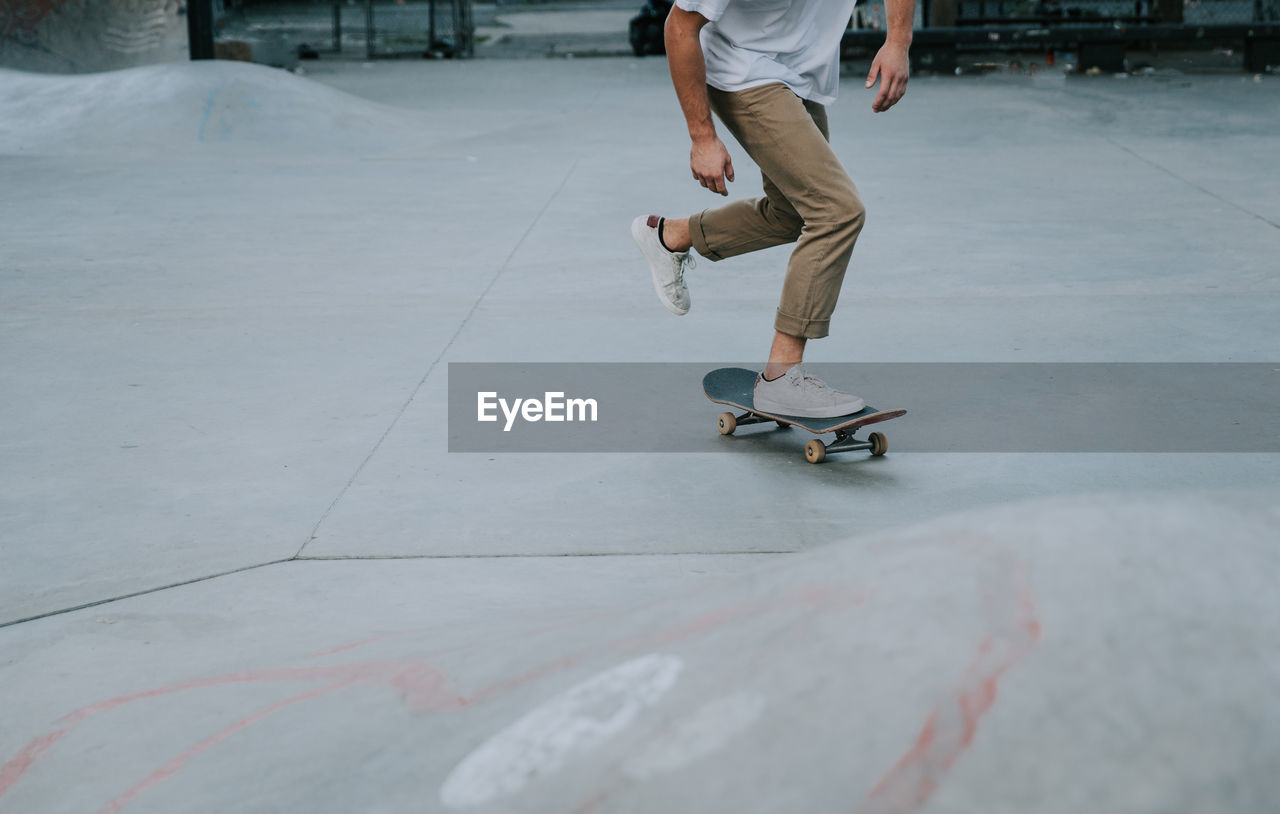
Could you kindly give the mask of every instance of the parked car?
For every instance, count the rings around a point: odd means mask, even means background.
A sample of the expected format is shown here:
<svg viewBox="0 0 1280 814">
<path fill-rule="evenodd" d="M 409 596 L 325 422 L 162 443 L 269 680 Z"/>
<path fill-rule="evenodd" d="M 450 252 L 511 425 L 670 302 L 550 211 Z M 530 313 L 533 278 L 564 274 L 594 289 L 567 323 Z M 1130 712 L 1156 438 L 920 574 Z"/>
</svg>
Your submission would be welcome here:
<svg viewBox="0 0 1280 814">
<path fill-rule="evenodd" d="M 664 0 L 647 0 L 637 16 L 630 21 L 629 33 L 631 45 L 636 56 L 644 56 L 650 54 L 660 55 L 665 54 L 664 27 L 666 18 L 673 4 Z"/>
</svg>

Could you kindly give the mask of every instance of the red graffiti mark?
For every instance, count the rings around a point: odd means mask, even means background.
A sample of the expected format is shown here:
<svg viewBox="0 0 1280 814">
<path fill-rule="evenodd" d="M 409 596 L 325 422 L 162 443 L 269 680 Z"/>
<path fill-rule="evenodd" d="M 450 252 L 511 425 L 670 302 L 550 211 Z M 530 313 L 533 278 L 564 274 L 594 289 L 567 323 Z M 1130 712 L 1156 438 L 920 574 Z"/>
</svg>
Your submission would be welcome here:
<svg viewBox="0 0 1280 814">
<path fill-rule="evenodd" d="M 67 0 L 0 0 L 0 46 L 5 38 L 11 37 L 28 42 L 34 40 L 36 27 L 47 15 L 63 6 Z"/>
<path fill-rule="evenodd" d="M 769 613 L 779 613 L 797 609 L 814 609 L 826 611 L 864 605 L 867 597 L 859 588 L 842 585 L 815 584 L 803 586 L 774 600 L 746 602 L 727 606 L 709 611 L 684 622 L 647 635 L 624 640 L 620 644 L 627 648 L 646 649 L 667 646 L 677 642 L 704 635 L 733 623 Z"/>
<path fill-rule="evenodd" d="M 198 689 L 248 683 L 272 683 L 315 680 L 332 681 L 339 684 L 382 684 L 394 687 L 402 692 L 406 704 L 414 713 L 436 708 L 444 682 L 444 675 L 430 665 L 412 660 L 362 662 L 339 665 L 249 671 L 189 681 L 110 699 L 84 707 L 65 716 L 60 720 L 75 724 L 93 715 L 143 699 L 152 698 Z M 449 699 L 456 704 L 457 699 Z"/>
<path fill-rule="evenodd" d="M 249 671 L 181 682 L 100 701 L 73 711 L 59 720 L 62 727 L 36 738 L 0 769 L 0 797 L 4 796 L 35 763 L 66 734 L 90 717 L 139 701 L 191 691 L 237 684 L 320 681 L 322 686 L 264 708 L 206 738 L 170 760 L 107 804 L 98 814 L 117 814 L 140 795 L 180 772 L 192 759 L 241 731 L 290 706 L 361 684 L 384 685 L 398 690 L 405 706 L 413 713 L 438 712 L 479 703 L 546 676 L 569 669 L 603 650 L 629 651 L 667 645 L 702 636 L 740 621 L 767 614 L 806 608 L 831 609 L 865 604 L 866 594 L 849 586 L 821 584 L 805 586 L 779 598 L 726 605 L 651 633 L 589 647 L 495 683 L 466 696 L 448 694 L 446 676 L 433 666 L 416 660 L 372 661 L 338 665 L 296 667 Z M 420 631 L 404 631 L 373 636 L 308 655 L 310 659 L 349 651 L 366 645 Z M 587 800 L 589 810 L 606 799 Z M 510 638 L 527 636 L 527 631 Z"/>
<path fill-rule="evenodd" d="M 533 681 L 570 668 L 581 662 L 590 654 L 590 650 L 584 650 L 566 657 L 553 661 L 521 674 L 507 678 L 477 691 L 462 701 L 465 705 L 471 705 L 489 700 Z"/>
<path fill-rule="evenodd" d="M 327 666 L 251 671 L 189 681 L 105 700 L 76 710 L 60 719 L 61 728 L 34 739 L 16 756 L 0 768 L 0 797 L 4 796 L 28 769 L 67 733 L 92 716 L 138 701 L 200 689 L 238 684 L 307 681 L 322 681 L 324 686 L 258 712 L 185 752 L 111 803 L 103 812 L 116 812 L 134 797 L 180 770 L 190 758 L 238 731 L 289 705 L 360 684 L 384 685 L 395 689 L 410 712 L 416 714 L 459 707 L 463 700 L 448 693 L 444 674 L 430 665 L 415 660 L 391 660 Z"/>
<path fill-rule="evenodd" d="M 73 724 L 38 737 L 32 741 L 12 759 L 0 768 L 0 796 L 1 798 L 16 781 L 59 740 L 69 731 L 73 728 Z"/>
<path fill-rule="evenodd" d="M 651 633 L 617 640 L 608 645 L 611 649 L 627 652 L 645 651 L 674 644 L 705 635 L 734 623 L 770 613 L 777 613 L 800 608 L 816 608 L 826 610 L 849 606 L 859 606 L 865 603 L 866 595 L 859 589 L 847 586 L 819 584 L 804 586 L 784 596 L 768 601 L 758 600 L 727 605 Z M 601 649 L 597 646 L 591 646 L 518 675 L 512 676 L 480 690 L 462 701 L 468 705 L 488 700 L 530 682 L 573 667 Z"/>
<path fill-rule="evenodd" d="M 1024 568 L 1018 567 L 1012 589 L 994 590 L 986 595 L 986 610 L 995 632 L 990 633 L 980 642 L 976 654 L 954 692 L 935 706 L 928 716 L 914 743 L 889 773 L 876 784 L 858 809 L 859 814 L 907 814 L 918 811 L 936 791 L 945 775 L 974 740 L 981 718 L 994 706 L 1000 679 L 1036 646 L 1041 630 Z"/>
<path fill-rule="evenodd" d="M 602 805 L 608 800 L 609 792 L 602 790 L 593 794 L 582 802 L 572 810 L 572 814 L 593 814 L 593 812 L 599 811 Z"/>
<path fill-rule="evenodd" d="M 325 687 L 283 700 L 241 720 L 229 727 L 205 739 L 166 763 L 118 797 L 99 810 L 98 814 L 117 814 L 130 802 L 142 793 L 178 773 L 190 760 L 211 747 L 225 740 L 240 731 L 268 717 L 272 714 L 295 704 L 350 686 L 351 682 Z"/>
<path fill-rule="evenodd" d="M 310 659 L 317 659 L 359 648 L 367 645 L 402 636 L 408 635 L 411 631 L 382 634 L 340 645 L 310 654 L 304 657 Z"/>
</svg>

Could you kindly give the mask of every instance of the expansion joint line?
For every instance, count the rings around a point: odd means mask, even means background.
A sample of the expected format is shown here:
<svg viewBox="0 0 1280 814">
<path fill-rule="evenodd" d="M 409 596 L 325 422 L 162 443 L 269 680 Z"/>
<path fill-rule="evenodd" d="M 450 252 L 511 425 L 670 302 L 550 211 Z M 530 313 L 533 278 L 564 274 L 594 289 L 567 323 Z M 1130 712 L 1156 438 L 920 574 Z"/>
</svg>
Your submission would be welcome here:
<svg viewBox="0 0 1280 814">
<path fill-rule="evenodd" d="M 217 579 L 224 577 L 291 562 L 294 558 L 286 558 L 242 567 L 146 589 L 45 612 L 22 618 L 6 621 L 0 621 L 0 629 L 99 606 Z"/>
<path fill-rule="evenodd" d="M 644 552 L 631 551 L 617 552 L 601 551 L 530 553 L 430 554 L 414 555 L 331 555 L 309 556 L 299 555 L 224 571 L 44 612 L 21 618 L 0 622 L 0 629 L 105 605 L 271 567 L 293 563 L 322 562 L 391 561 L 511 559 L 540 560 L 561 559 L 693 556 L 740 556 L 791 555 L 799 552 L 792 549 L 770 549 L 756 550 L 745 549 L 717 551 L 666 551 Z"/>
<path fill-rule="evenodd" d="M 1275 228 L 1280 230 L 1280 224 L 1246 207 L 1236 203 L 1179 174 L 1157 162 L 1144 156 L 1124 144 L 1109 136 L 1105 136 L 1106 141 L 1121 150 L 1174 179 L 1189 186 L 1214 199 Z"/>
<path fill-rule="evenodd" d="M 290 562 L 402 561 L 417 560 L 459 560 L 526 559 L 532 560 L 598 558 L 702 556 L 789 555 L 799 553 L 793 549 L 743 550 L 706 551 L 655 551 L 651 552 L 629 551 L 602 551 L 523 553 L 455 553 L 409 554 L 337 555 L 304 555 L 293 558 Z"/>
<path fill-rule="evenodd" d="M 444 347 L 431 363 L 404 403 L 373 447 L 312 528 L 311 532 L 293 557 L 300 557 L 309 544 L 316 538 L 320 529 L 380 449 L 414 401 L 431 375 L 465 329 L 483 301 L 510 266 L 514 258 L 552 205 L 560 195 L 575 172 L 580 159 L 575 159 L 560 183 L 548 198 L 470 308 L 454 333 Z"/>
<path fill-rule="evenodd" d="M 508 269 L 519 251 L 574 175 L 580 159 L 576 159 L 484 288 L 446 345 L 435 358 L 372 449 L 357 468 L 314 526 L 308 538 L 293 556 L 154 587 L 8 621 L 0 621 L 0 629 L 8 627 L 198 583 L 281 564 L 302 560 L 319 560 L 330 559 L 323 557 L 302 557 L 303 552 L 337 505 L 343 498 L 378 451 L 411 405 L 426 382 L 467 326 L 481 303 Z M 347 559 L 340 556 L 331 559 Z"/>
<path fill-rule="evenodd" d="M 1226 198 L 1187 178 L 1182 176 L 1165 166 L 1143 155 L 1112 137 L 1107 135 L 1101 137 L 1111 145 L 1179 182 L 1185 184 L 1210 197 L 1242 213 L 1250 216 L 1276 229 L 1280 229 L 1280 224 L 1264 216 Z M 1072 97 L 1102 102 L 1112 101 L 1110 97 L 1104 95 L 1084 92 L 1077 90 L 1064 90 L 1064 95 Z M 1058 107 L 1050 106 L 1049 110 L 1064 120 L 1071 121 L 1070 117 Z"/>
</svg>

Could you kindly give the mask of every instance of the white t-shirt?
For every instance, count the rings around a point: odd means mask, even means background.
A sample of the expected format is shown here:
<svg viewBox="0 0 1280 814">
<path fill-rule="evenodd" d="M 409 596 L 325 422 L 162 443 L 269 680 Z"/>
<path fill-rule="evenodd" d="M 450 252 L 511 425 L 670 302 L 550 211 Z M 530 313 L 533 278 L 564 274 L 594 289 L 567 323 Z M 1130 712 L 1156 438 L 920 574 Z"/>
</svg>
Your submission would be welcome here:
<svg viewBox="0 0 1280 814">
<path fill-rule="evenodd" d="M 780 81 L 802 98 L 826 105 L 835 100 L 839 82 L 839 54 L 841 38 L 849 23 L 857 0 L 676 0 L 676 5 L 684 10 L 697 13 L 711 21 L 701 30 L 701 43 L 706 63 L 708 84 L 723 91 L 736 91 Z"/>
</svg>

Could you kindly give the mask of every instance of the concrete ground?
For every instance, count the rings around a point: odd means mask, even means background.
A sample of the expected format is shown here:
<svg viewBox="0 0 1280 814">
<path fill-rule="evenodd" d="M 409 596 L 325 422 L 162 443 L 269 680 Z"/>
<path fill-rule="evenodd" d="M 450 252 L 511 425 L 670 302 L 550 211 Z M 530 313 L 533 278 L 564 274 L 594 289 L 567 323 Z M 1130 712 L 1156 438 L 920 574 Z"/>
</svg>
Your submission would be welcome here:
<svg viewBox="0 0 1280 814">
<path fill-rule="evenodd" d="M 80 78 L 0 73 L 0 343 L 0 479 L 0 691 L 0 811 L 928 811 L 1267 811 L 1279 806 L 1277 695 L 1280 457 L 1275 454 L 894 454 L 805 464 L 795 432 L 735 437 L 718 454 L 451 454 L 447 452 L 447 363 L 754 360 L 766 351 L 785 249 L 696 268 L 691 314 L 676 319 L 659 306 L 625 228 L 635 214 L 692 212 L 717 202 L 688 180 L 686 137 L 661 59 L 541 60 L 314 64 L 306 78 L 247 64 L 172 65 Z M 1044 75 L 917 78 L 899 108 L 878 116 L 856 80 L 830 110 L 834 141 L 871 211 L 830 338 L 812 346 L 812 362 L 1278 362 L 1280 180 L 1274 170 L 1280 81 L 1233 76 L 1068 77 Z M 759 179 L 735 145 L 736 195 L 755 195 Z M 694 391 L 672 413 L 704 413 L 710 434 L 716 409 Z"/>
</svg>

